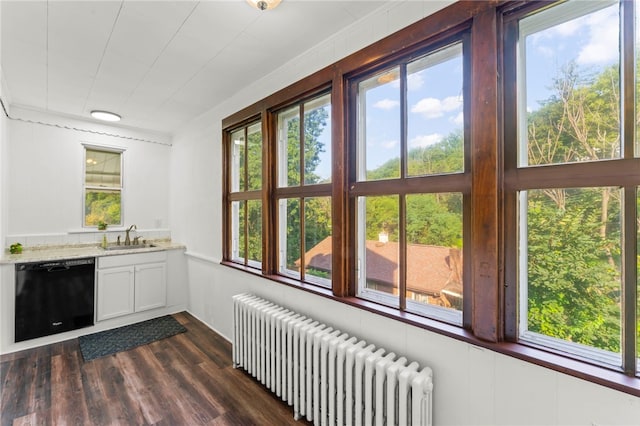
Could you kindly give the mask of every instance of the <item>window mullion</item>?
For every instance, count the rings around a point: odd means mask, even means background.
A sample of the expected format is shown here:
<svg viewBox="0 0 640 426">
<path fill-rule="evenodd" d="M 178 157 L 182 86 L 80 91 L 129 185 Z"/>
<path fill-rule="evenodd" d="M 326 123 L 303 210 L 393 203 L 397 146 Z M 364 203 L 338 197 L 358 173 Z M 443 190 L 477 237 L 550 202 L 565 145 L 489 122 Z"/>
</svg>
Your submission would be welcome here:
<svg viewBox="0 0 640 426">
<path fill-rule="evenodd" d="M 406 222 L 406 195 L 399 195 L 399 281 L 399 309 L 402 311 L 406 310 L 407 266 L 406 259 L 407 261 Z M 400 124 L 401 122 L 400 135 L 401 151 L 400 160 L 401 180 L 405 179 L 408 175 L 407 160 L 408 153 L 407 138 L 408 123 L 407 112 L 407 67 L 405 62 L 400 65 Z"/>
<path fill-rule="evenodd" d="M 622 367 L 626 374 L 632 376 L 636 374 L 637 369 L 636 360 L 638 356 L 636 352 L 637 320 L 636 321 L 637 309 L 637 206 L 637 198 L 636 187 L 624 187 L 623 242 L 623 286 L 622 309 L 623 313 L 622 320 Z"/>
<path fill-rule="evenodd" d="M 299 256 L 300 260 L 300 278 L 303 282 L 305 279 L 305 274 L 306 262 L 305 255 L 306 251 L 305 238 L 306 231 L 305 220 L 305 198 L 301 197 L 299 200 L 300 230 L 300 252 Z"/>
<path fill-rule="evenodd" d="M 406 224 L 406 195 L 401 195 L 399 202 L 399 278 L 399 308 L 402 312 L 406 310 L 406 291 L 407 285 L 406 281 L 407 277 L 407 259 Z"/>
<path fill-rule="evenodd" d="M 622 367 L 626 375 L 634 376 L 638 370 L 637 361 L 639 354 L 636 353 L 637 343 L 637 293 L 638 289 L 637 280 L 637 190 L 635 186 L 624 186 L 623 215 L 623 261 L 622 268 L 623 272 L 622 321 Z M 635 1 L 621 1 L 621 70 L 620 81 L 622 94 L 620 107 L 621 117 L 622 148 L 624 158 L 635 158 L 636 117 L 635 82 L 636 69 L 635 46 Z"/>
<path fill-rule="evenodd" d="M 303 187 L 305 180 L 305 134 L 304 127 L 305 129 L 304 114 L 304 104 L 301 103 L 299 107 L 299 168 L 300 172 L 299 179 L 299 185 Z"/>
<path fill-rule="evenodd" d="M 621 54 L 620 89 L 622 94 L 620 107 L 622 128 L 620 129 L 622 133 L 622 149 L 624 158 L 633 158 L 635 154 L 635 123 L 636 119 L 635 102 L 635 77 L 636 73 L 635 42 L 635 1 L 622 1 L 621 10 Z"/>
</svg>

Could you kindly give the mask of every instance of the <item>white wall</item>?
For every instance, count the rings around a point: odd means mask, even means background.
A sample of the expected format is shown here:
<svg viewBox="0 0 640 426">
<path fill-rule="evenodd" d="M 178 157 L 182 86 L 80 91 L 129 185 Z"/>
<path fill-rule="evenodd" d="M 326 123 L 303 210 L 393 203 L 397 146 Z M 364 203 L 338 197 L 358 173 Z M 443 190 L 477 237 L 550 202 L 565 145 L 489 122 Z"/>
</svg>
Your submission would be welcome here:
<svg viewBox="0 0 640 426">
<path fill-rule="evenodd" d="M 7 155 L 11 160 L 2 187 L 6 189 L 7 214 L 6 233 L 8 238 L 47 234 L 64 235 L 82 230 L 83 218 L 83 143 L 124 148 L 123 185 L 123 225 L 137 224 L 138 229 L 152 229 L 169 227 L 169 170 L 171 147 L 166 136 L 136 132 L 125 129 L 38 112 L 13 107 L 10 115 L 21 120 L 8 120 Z"/>
<path fill-rule="evenodd" d="M 194 121 L 174 137 L 174 152 L 171 159 L 172 183 L 170 214 L 174 239 L 187 245 L 191 312 L 227 338 L 231 337 L 232 315 L 232 294 L 249 291 L 301 312 L 423 364 L 433 367 L 435 380 L 434 407 L 434 424 L 442 425 L 485 424 L 490 425 L 509 424 L 563 425 L 570 424 L 602 425 L 607 424 L 638 424 L 640 420 L 640 399 L 484 349 L 395 321 L 330 300 L 218 265 L 221 255 L 221 119 L 333 62 L 423 17 L 448 2 L 420 1 L 399 1 L 375 11 L 369 16 L 246 88 Z"/>
</svg>

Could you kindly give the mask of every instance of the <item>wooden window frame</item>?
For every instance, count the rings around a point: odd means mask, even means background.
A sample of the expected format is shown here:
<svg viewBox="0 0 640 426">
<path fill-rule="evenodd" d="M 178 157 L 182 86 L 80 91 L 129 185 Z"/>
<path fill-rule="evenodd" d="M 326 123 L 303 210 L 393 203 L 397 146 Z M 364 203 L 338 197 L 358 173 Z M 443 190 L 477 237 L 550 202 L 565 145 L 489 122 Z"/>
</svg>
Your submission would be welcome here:
<svg viewBox="0 0 640 426">
<path fill-rule="evenodd" d="M 640 186 L 640 158 L 636 158 L 634 150 L 635 138 L 635 64 L 633 23 L 635 10 L 635 2 L 623 0 L 621 4 L 622 56 L 620 65 L 624 78 L 621 82 L 621 94 L 623 99 L 621 139 L 622 147 L 620 158 L 586 162 L 519 167 L 517 158 L 518 136 L 518 97 L 517 64 L 518 24 L 519 20 L 550 5 L 542 4 L 517 5 L 504 13 L 504 66 L 503 73 L 505 81 L 504 108 L 504 161 L 505 215 L 506 221 L 504 234 L 511 237 L 505 239 L 505 279 L 506 283 L 505 308 L 505 340 L 536 346 L 532 343 L 519 341 L 518 310 L 518 243 L 516 237 L 518 233 L 518 192 L 532 189 L 565 188 L 620 187 L 623 193 L 621 214 L 624 219 L 621 234 L 632 238 L 623 238 L 622 281 L 622 364 L 620 371 L 629 376 L 636 376 L 638 369 L 634 352 L 636 345 L 637 285 L 637 221 L 625 218 L 636 218 L 636 188 Z M 567 354 L 571 357 L 591 363 L 598 364 L 595 360 Z"/>
<path fill-rule="evenodd" d="M 511 238 L 515 225 L 511 208 L 516 188 L 524 187 L 533 180 L 529 170 L 509 168 L 509 146 L 504 142 L 512 130 L 512 107 L 508 98 L 513 93 L 515 80 L 504 73 L 515 59 L 505 51 L 504 40 L 509 37 L 509 15 L 552 5 L 547 1 L 461 0 L 316 72 L 227 117 L 222 120 L 223 146 L 223 265 L 324 297 L 443 335 L 640 397 L 640 378 L 553 351 L 522 344 L 513 337 L 513 322 L 517 312 L 511 279 L 514 268 Z M 469 107 L 470 175 L 462 178 L 470 181 L 469 207 L 471 215 L 465 248 L 470 253 L 465 262 L 465 280 L 470 289 L 465 291 L 465 315 L 462 328 L 355 297 L 353 242 L 354 228 L 352 221 L 355 210 L 356 171 L 350 161 L 355 154 L 351 133 L 355 127 L 348 81 L 365 70 L 375 68 L 445 39 L 466 29 L 470 32 L 469 57 L 471 72 Z M 275 111 L 326 90 L 331 92 L 331 146 L 333 164 L 330 188 L 332 203 L 332 289 L 327 289 L 279 275 L 277 271 L 276 173 Z M 227 148 L 228 131 L 257 118 L 261 120 L 263 133 L 263 256 L 262 271 L 229 261 L 230 233 Z M 587 174 L 598 173 L 600 184 L 634 186 L 640 179 L 640 160 L 632 158 L 616 160 L 616 166 L 575 164 L 567 166 L 574 176 L 561 182 L 566 188 L 580 182 Z M 552 182 L 561 172 L 551 165 L 545 178 Z M 357 191 L 376 193 L 377 189 L 368 188 L 369 182 L 359 182 Z M 634 89 L 624 86 L 625 100 L 634 99 Z M 287 189 L 277 195 L 295 196 L 295 190 Z M 625 73 L 636 64 L 624 62 Z M 624 38 L 633 39 L 633 33 L 625 32 Z M 626 299 L 636 294 L 628 291 Z M 630 134 L 626 123 L 624 133 Z"/>
<path fill-rule="evenodd" d="M 222 178 L 223 186 L 223 223 L 225 224 L 222 231 L 223 239 L 228 242 L 223 249 L 224 251 L 223 258 L 234 263 L 239 263 L 232 259 L 232 252 L 233 248 L 232 239 L 233 230 L 231 229 L 233 221 L 232 214 L 232 206 L 233 202 L 244 202 L 245 212 L 248 211 L 247 205 L 248 201 L 263 200 L 262 206 L 263 225 L 264 227 L 264 203 L 262 190 L 248 190 L 248 153 L 247 149 L 248 141 L 248 128 L 260 122 L 260 117 L 256 116 L 243 121 L 232 128 L 226 130 L 223 134 L 223 174 Z M 245 188 L 241 188 L 237 191 L 232 191 L 232 169 L 229 158 L 232 148 L 233 141 L 231 139 L 231 134 L 243 129 L 245 142 L 244 175 L 244 184 Z M 244 232 L 244 244 L 245 250 L 243 266 L 250 268 L 249 264 L 248 247 L 248 219 L 245 215 Z M 265 246 L 263 240 L 262 254 L 263 253 L 262 265 L 264 263 Z M 262 156 L 264 159 L 264 134 L 263 132 Z M 264 186 L 264 166 L 262 181 Z M 262 128 L 264 133 L 264 124 Z"/>
<path fill-rule="evenodd" d="M 357 241 L 357 210 L 355 202 L 359 197 L 392 195 L 398 196 L 399 208 L 399 251 L 398 264 L 399 268 L 398 303 L 397 309 L 401 312 L 407 312 L 406 293 L 406 195 L 445 193 L 461 193 L 463 198 L 463 259 L 471 259 L 471 189 L 472 177 L 471 173 L 470 92 L 471 57 L 470 53 L 471 37 L 469 24 L 457 27 L 413 48 L 402 51 L 402 55 L 359 70 L 349 75 L 345 82 L 348 93 L 348 119 L 350 123 L 358 123 L 359 84 L 377 74 L 395 68 L 399 68 L 400 98 L 400 176 L 392 179 L 376 180 L 359 180 L 356 175 L 357 163 L 357 143 L 358 126 L 354 125 L 349 128 L 347 142 L 350 148 L 348 152 L 349 167 L 352 172 L 349 176 L 348 187 L 350 200 L 354 200 L 354 205 L 348 210 L 349 241 Z M 415 176 L 409 175 L 406 157 L 408 126 L 406 106 L 407 100 L 406 81 L 407 67 L 411 62 L 458 43 L 462 44 L 463 78 L 463 113 L 465 118 L 463 130 L 463 157 L 464 169 L 460 172 Z M 462 327 L 471 329 L 471 290 L 470 279 L 463 278 L 463 294 L 467 296 L 463 298 Z M 358 295 L 358 285 L 357 270 L 353 267 L 347 280 L 349 284 L 349 295 Z M 470 262 L 463 263 L 463 277 L 471 277 Z M 349 248 L 349 257 L 357 259 L 356 248 L 352 244 Z"/>
<path fill-rule="evenodd" d="M 305 246 L 305 198 L 320 197 L 332 197 L 331 183 L 306 184 L 304 157 L 305 132 L 304 123 L 305 112 L 304 105 L 309 102 L 331 94 L 330 87 L 325 86 L 315 90 L 311 91 L 287 104 L 269 111 L 270 118 L 274 124 L 273 156 L 270 160 L 271 167 L 276 173 L 273 192 L 273 203 L 274 215 L 277 219 L 277 211 L 280 201 L 284 199 L 297 199 L 300 203 L 300 247 L 301 251 L 300 255 L 301 265 L 306 265 L 305 254 L 307 250 Z M 300 171 L 298 185 L 277 186 L 279 166 L 277 148 L 277 142 L 278 120 L 279 114 L 297 107 L 300 122 L 299 137 Z M 275 247 L 271 246 L 276 254 L 276 261 L 280 264 L 277 255 L 280 251 L 278 242 L 281 230 L 278 229 L 278 224 L 274 223 L 276 231 L 274 237 Z M 300 268 L 300 282 L 318 286 L 313 279 L 307 280 L 304 266 Z M 293 277 L 281 273 L 277 264 L 273 273 L 290 279 L 297 280 Z"/>
</svg>

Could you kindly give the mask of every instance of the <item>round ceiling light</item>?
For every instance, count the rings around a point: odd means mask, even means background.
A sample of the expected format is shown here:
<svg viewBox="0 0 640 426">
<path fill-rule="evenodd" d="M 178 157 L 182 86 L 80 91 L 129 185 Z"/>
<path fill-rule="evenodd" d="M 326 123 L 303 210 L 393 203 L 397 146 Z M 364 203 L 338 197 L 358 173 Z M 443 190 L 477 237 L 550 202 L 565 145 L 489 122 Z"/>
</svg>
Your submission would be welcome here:
<svg viewBox="0 0 640 426">
<path fill-rule="evenodd" d="M 278 6 L 281 1 L 282 0 L 247 0 L 248 3 L 255 8 L 263 11 L 265 10 L 269 10 L 273 9 Z"/>
<path fill-rule="evenodd" d="M 94 110 L 90 113 L 93 118 L 104 121 L 116 122 L 121 120 L 121 116 L 117 114 L 106 111 Z"/>
</svg>

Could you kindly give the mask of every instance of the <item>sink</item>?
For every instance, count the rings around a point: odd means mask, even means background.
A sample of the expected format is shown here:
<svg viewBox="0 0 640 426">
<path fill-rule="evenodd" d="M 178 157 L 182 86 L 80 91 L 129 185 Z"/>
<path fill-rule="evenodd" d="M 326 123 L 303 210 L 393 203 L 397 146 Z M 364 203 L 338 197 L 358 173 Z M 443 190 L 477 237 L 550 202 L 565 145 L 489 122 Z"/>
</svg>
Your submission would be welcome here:
<svg viewBox="0 0 640 426">
<path fill-rule="evenodd" d="M 126 250 L 132 250 L 157 247 L 153 244 L 138 244 L 136 245 L 110 245 L 105 248 L 103 246 L 103 249 L 107 251 Z"/>
</svg>

